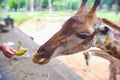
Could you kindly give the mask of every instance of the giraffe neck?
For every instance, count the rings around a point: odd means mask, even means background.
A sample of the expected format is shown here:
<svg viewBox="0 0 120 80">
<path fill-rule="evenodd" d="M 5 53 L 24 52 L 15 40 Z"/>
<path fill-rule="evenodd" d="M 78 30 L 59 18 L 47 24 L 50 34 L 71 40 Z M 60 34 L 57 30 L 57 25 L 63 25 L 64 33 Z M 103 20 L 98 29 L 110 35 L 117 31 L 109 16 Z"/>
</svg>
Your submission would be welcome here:
<svg viewBox="0 0 120 80">
<path fill-rule="evenodd" d="M 108 53 L 119 59 L 120 59 L 120 40 L 119 42 L 120 38 L 120 33 L 118 32 L 114 32 L 114 34 L 109 43 L 105 45 L 105 49 L 108 50 Z"/>
<path fill-rule="evenodd" d="M 112 56 L 106 52 L 97 51 L 93 51 L 93 55 L 101 57 L 105 59 L 106 59 L 112 63 L 119 60 L 119 59 L 116 58 Z"/>
</svg>

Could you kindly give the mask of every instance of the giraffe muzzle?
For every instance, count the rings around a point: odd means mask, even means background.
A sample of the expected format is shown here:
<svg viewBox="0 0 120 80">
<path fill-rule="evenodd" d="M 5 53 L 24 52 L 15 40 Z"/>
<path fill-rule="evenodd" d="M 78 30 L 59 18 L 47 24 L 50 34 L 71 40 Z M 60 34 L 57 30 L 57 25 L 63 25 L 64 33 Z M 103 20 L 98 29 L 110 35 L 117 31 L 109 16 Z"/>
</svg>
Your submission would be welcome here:
<svg viewBox="0 0 120 80">
<path fill-rule="evenodd" d="M 33 58 L 33 62 L 37 64 L 44 65 L 42 64 L 47 64 L 50 60 L 52 58 L 43 58 L 37 53 L 36 53 Z"/>
</svg>

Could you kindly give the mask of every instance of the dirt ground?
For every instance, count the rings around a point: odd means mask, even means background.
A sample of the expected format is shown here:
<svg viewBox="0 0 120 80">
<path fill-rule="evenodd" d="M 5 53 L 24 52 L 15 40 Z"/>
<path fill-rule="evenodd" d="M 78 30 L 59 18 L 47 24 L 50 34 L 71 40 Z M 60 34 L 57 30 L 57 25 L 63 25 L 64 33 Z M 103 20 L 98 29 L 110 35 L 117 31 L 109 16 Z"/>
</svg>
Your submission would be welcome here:
<svg viewBox="0 0 120 80">
<path fill-rule="evenodd" d="M 58 59 L 59 59 L 65 64 L 79 75 L 85 80 L 109 80 L 109 62 L 106 60 L 99 57 L 96 57 L 94 56 L 90 59 L 89 66 L 86 65 L 85 62 L 84 56 L 80 53 L 78 53 L 73 55 L 67 56 L 58 57 Z M 64 22 L 64 21 L 68 19 L 68 17 L 45 17 L 43 18 L 36 18 L 31 20 L 31 19 L 25 21 L 25 22 L 18 26 L 22 31 L 29 35 L 33 37 L 35 42 L 40 45 L 44 44 L 51 36 L 59 30 Z"/>
</svg>

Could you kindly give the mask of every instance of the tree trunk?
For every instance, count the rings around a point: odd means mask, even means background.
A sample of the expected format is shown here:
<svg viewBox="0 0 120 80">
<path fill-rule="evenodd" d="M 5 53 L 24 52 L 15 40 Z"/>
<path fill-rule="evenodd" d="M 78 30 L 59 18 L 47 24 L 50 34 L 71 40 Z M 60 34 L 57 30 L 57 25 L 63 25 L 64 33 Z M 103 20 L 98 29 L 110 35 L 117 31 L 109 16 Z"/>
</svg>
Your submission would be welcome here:
<svg viewBox="0 0 120 80">
<path fill-rule="evenodd" d="M 116 8 L 116 13 L 118 16 L 119 10 L 118 0 L 115 0 Z"/>
<path fill-rule="evenodd" d="M 34 12 L 34 0 L 30 0 L 30 11 L 33 12 Z"/>
<path fill-rule="evenodd" d="M 40 0 L 40 4 L 41 10 L 42 12 L 42 7 L 43 3 L 42 5 L 42 0 Z"/>
<path fill-rule="evenodd" d="M 18 3 L 17 7 L 17 11 L 19 11 L 20 7 L 20 0 L 16 1 L 18 2 L 17 5 Z"/>
<path fill-rule="evenodd" d="M 25 11 L 28 11 L 28 6 L 29 8 L 28 4 L 28 0 L 25 0 L 25 4 L 26 8 Z"/>
<path fill-rule="evenodd" d="M 72 10 L 72 0 L 70 0 L 69 10 Z"/>
<path fill-rule="evenodd" d="M 48 0 L 48 8 L 50 14 L 52 11 L 52 4 L 51 0 Z"/>
</svg>

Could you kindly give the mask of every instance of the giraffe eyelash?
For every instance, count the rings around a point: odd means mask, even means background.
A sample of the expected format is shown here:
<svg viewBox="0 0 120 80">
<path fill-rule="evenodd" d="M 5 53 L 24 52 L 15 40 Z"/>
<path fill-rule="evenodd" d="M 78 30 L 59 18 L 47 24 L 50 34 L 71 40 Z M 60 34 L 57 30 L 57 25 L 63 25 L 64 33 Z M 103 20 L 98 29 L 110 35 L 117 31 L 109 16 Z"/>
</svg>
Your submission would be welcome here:
<svg viewBox="0 0 120 80">
<path fill-rule="evenodd" d="M 82 34 L 84 33 L 80 34 L 76 34 L 76 36 L 82 39 L 85 39 L 89 37 L 89 35 L 87 34 Z"/>
</svg>

